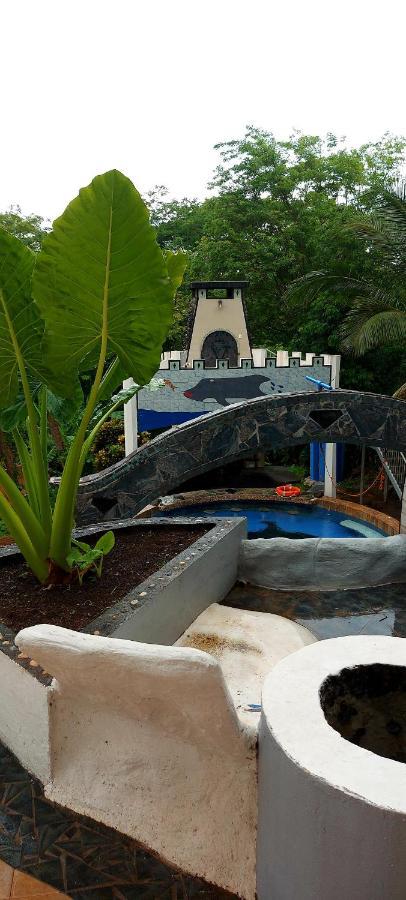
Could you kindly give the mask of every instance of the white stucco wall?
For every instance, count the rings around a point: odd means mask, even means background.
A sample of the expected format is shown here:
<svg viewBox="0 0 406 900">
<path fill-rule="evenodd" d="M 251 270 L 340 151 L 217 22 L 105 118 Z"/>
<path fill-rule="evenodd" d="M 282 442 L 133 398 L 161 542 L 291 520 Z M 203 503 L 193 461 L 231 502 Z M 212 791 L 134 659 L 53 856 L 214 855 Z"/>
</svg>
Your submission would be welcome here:
<svg viewBox="0 0 406 900">
<path fill-rule="evenodd" d="M 45 786 L 46 797 L 77 812 L 89 816 L 135 838 L 171 864 L 251 900 L 255 897 L 255 852 L 257 797 L 256 739 L 241 726 L 218 661 L 200 650 L 181 647 L 164 647 L 78 633 L 45 625 L 23 630 L 16 638 L 18 646 L 45 666 L 55 677 L 52 688 L 52 777 Z"/>
<path fill-rule="evenodd" d="M 49 689 L 36 680 L 32 675 L 4 654 L 0 652 L 0 739 L 17 757 L 26 768 L 43 782 L 50 780 L 49 718 Z"/>
<path fill-rule="evenodd" d="M 262 703 L 263 708 L 259 741 L 258 900 L 401 900 L 405 898 L 406 874 L 406 767 L 403 763 L 379 756 L 346 740 L 326 722 L 319 700 L 320 687 L 329 675 L 339 673 L 343 668 L 380 662 L 395 665 L 406 665 L 406 642 L 402 638 L 359 636 L 327 640 L 311 645 L 284 659 L 275 667 L 265 681 Z"/>
<path fill-rule="evenodd" d="M 188 363 L 192 364 L 194 359 L 200 359 L 203 342 L 210 333 L 219 330 L 227 331 L 233 336 L 237 344 L 239 358 L 249 358 L 251 353 L 243 306 L 241 300 L 235 299 L 225 299 L 220 302 L 216 299 L 205 299 L 199 300 L 194 321 L 193 332 L 188 357 Z"/>
</svg>

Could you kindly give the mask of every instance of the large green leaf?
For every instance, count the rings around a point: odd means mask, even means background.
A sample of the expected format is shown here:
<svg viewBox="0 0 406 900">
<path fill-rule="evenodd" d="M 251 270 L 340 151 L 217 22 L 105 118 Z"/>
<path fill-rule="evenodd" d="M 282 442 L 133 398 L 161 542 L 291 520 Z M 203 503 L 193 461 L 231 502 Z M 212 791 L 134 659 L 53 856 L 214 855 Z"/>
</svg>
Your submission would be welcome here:
<svg viewBox="0 0 406 900">
<path fill-rule="evenodd" d="M 164 255 L 156 241 L 145 204 L 130 180 L 118 171 L 114 170 L 96 177 L 69 205 L 61 217 L 55 221 L 52 232 L 45 238 L 35 271 L 33 293 L 46 323 L 45 354 L 49 367 L 58 374 L 54 387 L 63 392 L 72 385 L 79 369 L 95 363 L 98 359 L 103 336 L 107 338 L 107 357 L 117 354 L 126 377 L 133 377 L 138 384 L 146 384 L 159 367 L 161 347 L 171 320 L 174 288 Z"/>
<path fill-rule="evenodd" d="M 41 364 L 41 342 L 43 326 L 38 310 L 31 297 L 31 280 L 36 258 L 33 252 L 12 235 L 0 228 L 0 407 L 11 407 L 19 397 L 19 376 L 18 355 L 26 369 L 37 378 Z"/>
</svg>

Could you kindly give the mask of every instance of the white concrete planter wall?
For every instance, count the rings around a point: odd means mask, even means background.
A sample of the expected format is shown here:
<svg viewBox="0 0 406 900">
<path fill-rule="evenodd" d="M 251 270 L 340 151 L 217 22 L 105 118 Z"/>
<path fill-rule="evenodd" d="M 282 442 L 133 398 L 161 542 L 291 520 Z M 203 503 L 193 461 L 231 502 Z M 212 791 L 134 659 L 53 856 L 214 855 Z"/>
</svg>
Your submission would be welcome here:
<svg viewBox="0 0 406 900">
<path fill-rule="evenodd" d="M 321 707 L 319 692 L 327 677 L 349 667 L 379 663 L 406 667 L 406 641 L 400 638 L 366 636 L 341 638 L 319 642 L 303 649 L 280 662 L 266 679 L 263 692 L 263 706 L 259 746 L 258 900 L 404 900 L 406 893 L 406 765 L 364 749 L 346 740 L 327 723 Z"/>
</svg>

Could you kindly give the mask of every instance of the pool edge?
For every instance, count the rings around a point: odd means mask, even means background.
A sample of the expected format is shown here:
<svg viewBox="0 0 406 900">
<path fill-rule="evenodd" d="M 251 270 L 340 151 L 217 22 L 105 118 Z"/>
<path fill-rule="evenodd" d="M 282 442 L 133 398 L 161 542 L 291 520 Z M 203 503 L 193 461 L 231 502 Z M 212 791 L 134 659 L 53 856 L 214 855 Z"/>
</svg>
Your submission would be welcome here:
<svg viewBox="0 0 406 900">
<path fill-rule="evenodd" d="M 158 502 L 147 506 L 139 512 L 137 518 L 148 518 L 155 515 L 164 508 L 168 510 L 183 507 L 187 505 L 203 505 L 230 500 L 234 501 L 263 500 L 281 503 L 292 502 L 279 497 L 273 488 L 240 488 L 224 490 L 215 489 L 206 491 L 191 491 L 173 495 L 173 502 L 163 505 Z M 294 502 L 309 505 L 318 505 L 338 512 L 342 512 L 382 530 L 386 534 L 392 536 L 400 533 L 400 522 L 394 518 L 378 510 L 350 501 L 325 497 L 313 498 L 304 495 L 294 498 Z"/>
</svg>

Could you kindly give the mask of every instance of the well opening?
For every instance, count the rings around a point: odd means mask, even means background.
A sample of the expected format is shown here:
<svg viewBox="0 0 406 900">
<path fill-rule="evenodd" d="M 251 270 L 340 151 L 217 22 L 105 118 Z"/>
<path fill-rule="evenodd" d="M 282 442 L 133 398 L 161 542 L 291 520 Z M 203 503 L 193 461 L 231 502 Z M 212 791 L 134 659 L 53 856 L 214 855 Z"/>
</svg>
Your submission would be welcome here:
<svg viewBox="0 0 406 900">
<path fill-rule="evenodd" d="M 326 719 L 329 725 L 341 734 L 343 738 L 383 757 L 406 763 L 406 667 L 379 663 L 343 669 L 338 675 L 331 675 L 324 682 L 320 690 L 320 701 Z"/>
</svg>

